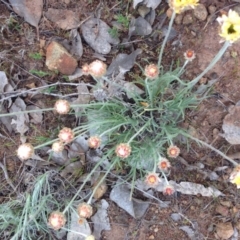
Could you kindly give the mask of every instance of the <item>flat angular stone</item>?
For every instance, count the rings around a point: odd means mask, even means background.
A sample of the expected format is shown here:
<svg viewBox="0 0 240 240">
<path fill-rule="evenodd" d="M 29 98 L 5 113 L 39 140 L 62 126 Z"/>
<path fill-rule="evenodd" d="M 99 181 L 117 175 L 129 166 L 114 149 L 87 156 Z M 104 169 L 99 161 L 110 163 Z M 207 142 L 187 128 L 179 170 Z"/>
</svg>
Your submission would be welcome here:
<svg viewBox="0 0 240 240">
<path fill-rule="evenodd" d="M 222 130 L 223 128 L 224 134 L 221 134 L 229 143 L 234 145 L 239 144 L 240 144 L 240 121 L 239 123 L 240 115 L 240 106 L 236 105 L 237 106 L 233 106 L 229 111 L 229 114 L 226 115 L 223 121 Z"/>
<path fill-rule="evenodd" d="M 63 74 L 70 75 L 74 72 L 77 66 L 77 60 L 73 57 L 71 55 L 63 46 L 58 43 L 53 41 L 48 45 L 46 55 L 46 66 L 47 66 L 49 70 L 57 70 L 61 73 Z"/>
</svg>

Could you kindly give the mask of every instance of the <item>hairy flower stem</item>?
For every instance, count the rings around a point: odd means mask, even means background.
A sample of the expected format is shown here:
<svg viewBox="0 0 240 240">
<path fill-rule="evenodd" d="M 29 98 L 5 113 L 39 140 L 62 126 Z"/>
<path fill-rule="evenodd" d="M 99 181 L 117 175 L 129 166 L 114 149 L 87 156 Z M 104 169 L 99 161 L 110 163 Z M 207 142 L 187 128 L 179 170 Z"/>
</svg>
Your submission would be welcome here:
<svg viewBox="0 0 240 240">
<path fill-rule="evenodd" d="M 161 65 L 163 52 L 169 36 L 171 31 L 172 26 L 175 18 L 176 14 L 177 13 L 173 12 L 169 23 L 168 30 L 166 34 L 163 42 L 161 48 L 158 60 L 158 67 L 162 66 Z"/>
<path fill-rule="evenodd" d="M 181 75 L 183 72 L 185 68 L 189 61 L 190 60 L 186 60 L 184 63 L 184 64 L 179 71 L 178 76 L 182 76 Z"/>
<path fill-rule="evenodd" d="M 194 79 L 190 82 L 189 81 L 188 88 L 192 88 L 210 69 L 218 62 L 223 55 L 227 49 L 231 44 L 229 41 L 226 41 L 215 57 L 213 58 L 209 65 L 205 68 L 203 72 L 201 73 Z"/>
<path fill-rule="evenodd" d="M 185 134 L 187 133 L 181 133 L 185 136 L 192 139 L 193 140 L 199 143 L 200 143 L 210 149 L 214 151 L 225 159 L 232 163 L 235 166 L 239 165 L 238 164 L 237 162 L 230 158 L 222 152 L 217 149 L 211 145 L 203 141 L 191 136 L 192 135 Z"/>
<path fill-rule="evenodd" d="M 129 123 L 122 123 L 112 128 L 105 131 L 98 136 L 101 137 L 107 133 L 112 131 L 124 125 L 127 125 Z"/>
<path fill-rule="evenodd" d="M 149 120 L 144 126 L 139 129 L 139 131 L 138 131 L 131 137 L 127 143 L 128 144 L 130 144 L 136 136 L 138 136 L 140 132 L 142 132 L 149 123 Z"/>
<path fill-rule="evenodd" d="M 150 105 L 152 108 L 153 104 L 152 105 L 153 101 L 151 90 L 150 91 L 149 86 L 148 82 L 149 84 L 148 80 L 150 79 L 146 78 L 145 83 L 145 84 L 148 94 L 150 101 Z"/>
<path fill-rule="evenodd" d="M 168 186 L 169 184 L 169 182 L 165 173 L 161 170 L 161 172 L 167 184 Z"/>
<path fill-rule="evenodd" d="M 94 188 L 92 193 L 87 203 L 87 204 L 91 204 L 92 199 L 95 193 L 99 187 L 105 179 L 106 177 L 109 173 L 112 168 L 116 164 L 117 160 L 118 159 L 116 159 L 106 172 L 102 178 L 101 176 L 101 179 L 98 183 Z"/>
<path fill-rule="evenodd" d="M 65 208 L 63 212 L 63 214 L 65 214 L 71 206 L 76 198 L 77 198 L 80 193 L 85 185 L 90 179 L 92 175 L 96 170 L 102 163 L 105 159 L 103 158 L 104 159 L 100 159 L 103 161 L 99 161 L 88 175 L 81 186 L 71 200 Z M 112 168 L 116 163 L 118 161 L 117 157 L 116 159 L 113 163 L 109 168 L 107 172 L 107 174 L 109 173 Z M 107 154 L 106 159 L 111 153 L 111 151 L 109 151 L 108 156 Z M 104 176 L 103 179 L 105 176 L 104 174 Z"/>
</svg>

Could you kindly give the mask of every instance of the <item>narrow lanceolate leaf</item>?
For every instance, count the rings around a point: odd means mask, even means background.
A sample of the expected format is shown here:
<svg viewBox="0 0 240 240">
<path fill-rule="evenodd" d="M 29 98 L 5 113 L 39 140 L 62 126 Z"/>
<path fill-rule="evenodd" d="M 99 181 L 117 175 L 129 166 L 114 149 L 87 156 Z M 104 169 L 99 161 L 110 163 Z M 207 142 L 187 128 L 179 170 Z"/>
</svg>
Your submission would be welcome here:
<svg viewBox="0 0 240 240">
<path fill-rule="evenodd" d="M 35 27 L 38 27 L 38 24 L 40 20 L 42 14 L 43 4 L 43 0 L 30 0 L 32 1 L 26 0 L 9 0 L 12 6 L 14 11 L 20 16 L 24 18 L 24 20 L 30 24 Z"/>
</svg>

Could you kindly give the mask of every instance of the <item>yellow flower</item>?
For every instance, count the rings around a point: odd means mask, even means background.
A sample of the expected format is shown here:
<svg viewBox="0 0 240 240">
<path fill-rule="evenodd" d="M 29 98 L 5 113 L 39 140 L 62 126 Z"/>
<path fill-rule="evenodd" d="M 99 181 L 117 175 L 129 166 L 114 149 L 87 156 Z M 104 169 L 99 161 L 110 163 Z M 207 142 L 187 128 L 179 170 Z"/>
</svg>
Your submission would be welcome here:
<svg viewBox="0 0 240 240">
<path fill-rule="evenodd" d="M 230 182 L 237 185 L 237 188 L 240 188 L 240 165 L 239 165 L 235 167 L 229 178 Z"/>
<path fill-rule="evenodd" d="M 198 5 L 199 0 L 169 0 L 170 9 L 171 8 L 173 9 L 175 13 L 179 14 L 180 13 L 191 8 L 193 8 Z"/>
<path fill-rule="evenodd" d="M 228 13 L 228 16 L 224 14 L 222 17 L 218 17 L 217 20 L 221 26 L 221 29 L 219 35 L 227 41 L 231 42 L 232 43 L 236 41 L 240 38 L 240 17 L 237 12 L 234 11 L 230 9 Z"/>
</svg>

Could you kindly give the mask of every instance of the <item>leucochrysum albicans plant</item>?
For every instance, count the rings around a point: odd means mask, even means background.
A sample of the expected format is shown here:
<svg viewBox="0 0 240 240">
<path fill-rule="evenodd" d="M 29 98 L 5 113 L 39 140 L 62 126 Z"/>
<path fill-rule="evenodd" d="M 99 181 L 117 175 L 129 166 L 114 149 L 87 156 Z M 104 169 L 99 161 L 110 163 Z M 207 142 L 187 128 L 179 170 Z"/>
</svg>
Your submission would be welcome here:
<svg viewBox="0 0 240 240">
<path fill-rule="evenodd" d="M 198 4 L 198 0 L 170 0 L 169 5 L 173 12 L 170 21 L 167 33 L 161 47 L 157 63 L 152 63 L 142 68 L 143 78 L 135 82 L 145 93 L 130 92 L 122 87 L 123 94 L 129 93 L 127 98 L 120 96 L 108 98 L 102 101 L 92 101 L 88 104 L 74 105 L 65 100 L 58 100 L 52 109 L 41 109 L 41 111 L 56 111 L 59 115 L 68 114 L 71 109 L 81 108 L 79 115 L 86 116 L 87 121 L 74 129 L 64 128 L 59 131 L 58 138 L 44 144 L 34 147 L 29 143 L 22 144 L 17 151 L 17 155 L 23 162 L 33 156 L 35 150 L 52 143 L 52 151 L 60 152 L 64 149 L 64 145 L 70 144 L 78 135 L 89 133 L 88 145 L 90 149 L 101 148 L 104 138 L 103 156 L 88 175 L 76 193 L 61 210 L 57 209 L 49 216 L 48 225 L 55 230 L 65 227 L 66 219 L 65 215 L 96 169 L 101 165 L 103 161 L 108 160 L 110 164 L 103 177 L 93 191 L 87 202 L 81 203 L 77 209 L 79 217 L 86 218 L 92 216 L 92 197 L 97 188 L 112 169 L 123 168 L 128 170 L 126 180 L 131 180 L 134 188 L 134 182 L 137 177 L 142 176 L 146 185 L 153 188 L 161 182 L 165 185 L 163 193 L 169 195 L 174 194 L 174 187 L 169 184 L 168 177 L 171 168 L 171 164 L 179 155 L 181 150 L 177 140 L 180 135 L 189 138 L 215 151 L 236 167 L 230 178 L 231 182 L 240 187 L 240 167 L 236 162 L 214 147 L 189 135 L 187 131 L 178 126 L 185 119 L 185 109 L 196 107 L 203 98 L 194 93 L 193 88 L 199 81 L 221 58 L 228 47 L 240 38 L 240 16 L 232 10 L 217 19 L 220 25 L 220 35 L 225 43 L 203 72 L 190 81 L 184 81 L 181 77 L 187 64 L 194 60 L 195 52 L 190 49 L 184 53 L 185 62 L 181 68 L 166 70 L 162 64 L 164 50 L 175 16 L 180 13 L 194 7 Z M 105 63 L 95 59 L 91 64 L 83 64 L 82 69 L 83 73 L 92 76 L 98 84 L 103 81 L 110 82 L 105 76 L 107 67 Z M 2 114 L 3 117 L 11 114 Z M 90 135 L 91 131 L 95 134 Z M 14 115 L 19 113 L 10 113 Z"/>
</svg>

